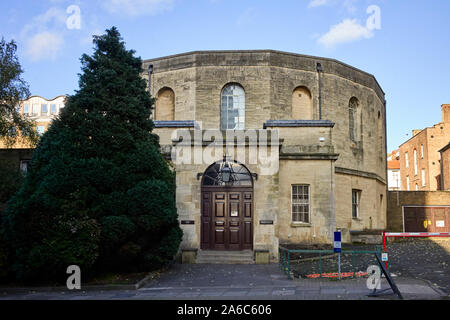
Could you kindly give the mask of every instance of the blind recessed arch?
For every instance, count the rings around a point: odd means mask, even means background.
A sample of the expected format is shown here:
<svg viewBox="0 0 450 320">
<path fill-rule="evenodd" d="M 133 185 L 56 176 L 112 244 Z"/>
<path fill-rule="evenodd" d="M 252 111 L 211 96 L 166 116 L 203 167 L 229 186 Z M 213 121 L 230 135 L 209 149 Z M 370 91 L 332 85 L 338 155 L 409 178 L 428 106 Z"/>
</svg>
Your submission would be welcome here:
<svg viewBox="0 0 450 320">
<path fill-rule="evenodd" d="M 292 118 L 296 120 L 313 120 L 313 111 L 311 94 L 308 88 L 302 86 L 297 88 L 293 91 L 292 98 Z"/>
<path fill-rule="evenodd" d="M 171 88 L 165 87 L 158 91 L 156 102 L 155 115 L 155 120 L 162 121 L 170 121 L 174 120 L 175 110 L 175 93 Z"/>
</svg>

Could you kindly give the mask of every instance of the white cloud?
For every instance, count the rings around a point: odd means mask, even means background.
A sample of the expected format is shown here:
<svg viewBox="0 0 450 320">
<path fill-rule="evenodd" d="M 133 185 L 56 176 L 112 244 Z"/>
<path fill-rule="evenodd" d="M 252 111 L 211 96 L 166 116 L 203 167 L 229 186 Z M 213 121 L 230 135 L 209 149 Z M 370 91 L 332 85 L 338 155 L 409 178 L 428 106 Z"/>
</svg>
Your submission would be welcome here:
<svg viewBox="0 0 450 320">
<path fill-rule="evenodd" d="M 64 41 L 63 37 L 59 34 L 53 32 L 46 31 L 36 34 L 29 39 L 26 44 L 26 54 L 34 61 L 46 59 L 55 59 L 57 56 L 63 45 Z"/>
<path fill-rule="evenodd" d="M 372 38 L 374 35 L 372 31 L 363 26 L 355 19 L 351 20 L 346 18 L 344 21 L 338 24 L 331 27 L 329 32 L 322 36 L 318 39 L 318 43 L 326 47 L 333 47 L 339 44 L 352 42 L 355 41 Z"/>
<path fill-rule="evenodd" d="M 321 6 L 326 5 L 328 0 L 314 0 L 310 1 L 310 2 L 308 6 L 310 8 L 317 7 Z"/>
<path fill-rule="evenodd" d="M 24 25 L 20 34 L 25 44 L 25 53 L 32 61 L 36 61 L 50 59 L 55 59 L 64 45 L 64 41 L 63 32 L 65 28 L 66 18 L 66 14 L 64 10 L 54 7 L 52 7 L 44 13 L 33 18 L 28 24 Z"/>
<path fill-rule="evenodd" d="M 154 15 L 164 11 L 172 9 L 174 0 L 107 0 L 103 2 L 103 7 L 111 13 L 118 13 L 123 14 L 131 16 Z"/>
</svg>

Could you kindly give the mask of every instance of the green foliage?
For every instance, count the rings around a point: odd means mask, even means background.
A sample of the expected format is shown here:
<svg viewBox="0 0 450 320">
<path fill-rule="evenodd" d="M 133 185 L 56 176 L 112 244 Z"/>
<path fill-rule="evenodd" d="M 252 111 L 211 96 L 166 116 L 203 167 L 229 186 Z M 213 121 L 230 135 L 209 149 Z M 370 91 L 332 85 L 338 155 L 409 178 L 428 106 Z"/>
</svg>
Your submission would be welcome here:
<svg viewBox="0 0 450 320">
<path fill-rule="evenodd" d="M 0 159 L 0 212 L 4 210 L 5 204 L 19 189 L 24 179 L 24 175 L 21 172 L 18 166 L 14 161 L 10 161 L 2 159 Z M 11 273 L 10 267 L 10 263 L 9 258 L 8 249 L 4 240 L 3 235 L 2 229 L 0 227 L 0 279 L 7 277 Z"/>
<path fill-rule="evenodd" d="M 85 274 L 90 272 L 121 271 L 147 271 L 168 262 L 176 254 L 182 235 L 177 220 L 174 191 L 174 175 L 161 155 L 158 137 L 152 133 L 153 123 L 150 118 L 153 102 L 146 89 L 146 83 L 140 76 L 142 65 L 141 59 L 134 57 L 134 51 L 127 51 L 118 31 L 114 27 L 102 36 L 94 37 L 95 51 L 92 56 L 83 55 L 79 91 L 69 97 L 64 110 L 41 139 L 35 152 L 25 181 L 20 190 L 11 200 L 3 217 L 5 236 L 14 257 L 13 269 L 20 279 L 57 279 L 60 274 L 64 275 L 68 265 L 77 264 Z"/>
<path fill-rule="evenodd" d="M 30 94 L 27 83 L 21 77 L 23 71 L 16 54 L 17 46 L 15 41 L 7 42 L 2 38 L 0 42 L 0 140 L 10 147 L 16 141 L 21 131 L 25 142 L 29 142 L 30 146 L 34 146 L 38 140 L 38 134 L 35 128 L 35 123 L 21 115 L 17 107 L 21 101 L 26 99 Z"/>
<path fill-rule="evenodd" d="M 3 160 L 5 159 L 0 159 L 0 205 L 7 202 L 19 189 L 24 179 L 24 175 L 21 173 L 20 169 L 17 164 L 13 161 Z M 2 210 L 1 206 L 0 208 L 0 212 Z"/>
</svg>

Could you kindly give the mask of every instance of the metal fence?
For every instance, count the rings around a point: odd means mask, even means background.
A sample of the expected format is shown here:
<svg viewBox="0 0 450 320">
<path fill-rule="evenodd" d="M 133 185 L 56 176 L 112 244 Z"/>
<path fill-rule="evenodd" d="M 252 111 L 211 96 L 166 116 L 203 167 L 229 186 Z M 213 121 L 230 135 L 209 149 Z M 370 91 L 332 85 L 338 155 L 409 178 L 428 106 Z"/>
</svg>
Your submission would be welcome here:
<svg viewBox="0 0 450 320">
<path fill-rule="evenodd" d="M 354 278 L 362 275 L 361 270 L 357 270 L 358 268 L 366 270 L 369 265 L 376 265 L 376 253 L 381 254 L 382 250 L 382 246 L 376 246 L 374 250 L 352 250 L 342 249 L 340 260 L 342 268 L 340 274 L 338 272 L 338 261 L 337 263 L 338 254 L 331 250 L 293 250 L 279 246 L 279 270 L 292 279 L 302 273 L 298 265 L 303 264 L 303 274 L 309 272 L 310 277 L 315 277 L 322 278 L 326 277 L 339 278 L 343 275 L 346 277 L 350 276 Z M 294 256 L 300 254 L 304 254 L 313 255 L 313 257 L 299 260 L 293 260 Z"/>
</svg>

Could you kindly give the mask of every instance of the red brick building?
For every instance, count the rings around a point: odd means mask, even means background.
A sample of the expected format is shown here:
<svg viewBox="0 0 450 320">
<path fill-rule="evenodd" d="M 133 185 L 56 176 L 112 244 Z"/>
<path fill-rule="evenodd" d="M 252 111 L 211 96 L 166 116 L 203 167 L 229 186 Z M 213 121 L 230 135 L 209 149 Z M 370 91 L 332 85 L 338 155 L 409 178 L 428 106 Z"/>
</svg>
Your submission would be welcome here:
<svg viewBox="0 0 450 320">
<path fill-rule="evenodd" d="M 413 130 L 413 137 L 401 145 L 399 149 L 400 173 L 402 190 L 407 191 L 433 191 L 440 190 L 441 186 L 441 151 L 450 141 L 450 104 L 444 104 L 442 107 L 442 122 L 421 130 Z M 443 176 L 448 176 L 449 167 L 448 162 L 442 166 Z M 444 156 L 446 154 L 444 149 Z"/>
<path fill-rule="evenodd" d="M 441 186 L 440 190 L 449 191 L 450 191 L 450 143 L 448 143 L 445 147 L 440 150 L 439 151 L 441 156 L 441 160 L 440 164 L 441 168 L 441 178 L 440 182 Z"/>
</svg>

